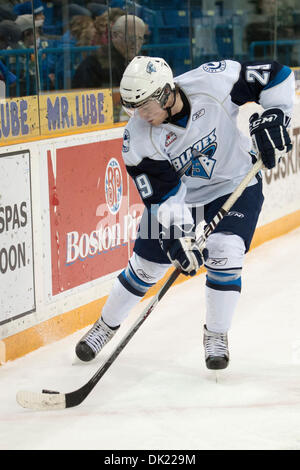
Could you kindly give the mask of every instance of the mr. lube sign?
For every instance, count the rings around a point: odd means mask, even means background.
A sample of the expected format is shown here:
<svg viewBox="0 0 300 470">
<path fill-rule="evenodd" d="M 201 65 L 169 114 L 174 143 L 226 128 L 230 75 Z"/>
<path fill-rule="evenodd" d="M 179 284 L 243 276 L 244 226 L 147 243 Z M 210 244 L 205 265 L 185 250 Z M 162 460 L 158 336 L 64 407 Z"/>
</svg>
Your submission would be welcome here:
<svg viewBox="0 0 300 470">
<path fill-rule="evenodd" d="M 112 124 L 113 120 L 112 101 L 111 91 L 107 89 L 105 90 L 90 90 L 83 92 L 67 92 L 55 94 L 36 96 L 31 96 L 4 100 L 0 100 L 0 144 L 6 142 L 19 140 L 25 137 L 52 136 L 58 134 L 80 130 L 88 130 L 97 129 L 103 125 Z"/>
</svg>

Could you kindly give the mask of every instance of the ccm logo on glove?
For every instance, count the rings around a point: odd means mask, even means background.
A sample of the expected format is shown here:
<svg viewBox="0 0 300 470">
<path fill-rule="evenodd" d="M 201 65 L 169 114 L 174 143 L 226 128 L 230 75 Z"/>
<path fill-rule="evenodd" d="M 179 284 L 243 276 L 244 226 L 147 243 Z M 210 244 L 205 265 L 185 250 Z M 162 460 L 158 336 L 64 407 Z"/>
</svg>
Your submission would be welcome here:
<svg viewBox="0 0 300 470">
<path fill-rule="evenodd" d="M 257 127 L 263 124 L 271 123 L 278 119 L 278 115 L 276 114 L 270 114 L 270 115 L 265 117 L 261 117 L 251 122 L 251 118 L 255 116 L 255 114 L 253 114 L 250 119 L 250 127 L 252 131 L 252 133 L 255 129 Z"/>
<path fill-rule="evenodd" d="M 285 156 L 292 148 L 291 140 L 287 131 L 287 125 L 290 118 L 286 118 L 282 110 L 275 108 L 273 109 L 269 109 L 263 112 L 260 117 L 258 113 L 255 113 L 250 117 L 249 124 L 250 133 L 255 147 L 258 152 L 260 152 L 263 163 L 266 168 L 270 169 L 274 167 L 281 157 Z"/>
</svg>

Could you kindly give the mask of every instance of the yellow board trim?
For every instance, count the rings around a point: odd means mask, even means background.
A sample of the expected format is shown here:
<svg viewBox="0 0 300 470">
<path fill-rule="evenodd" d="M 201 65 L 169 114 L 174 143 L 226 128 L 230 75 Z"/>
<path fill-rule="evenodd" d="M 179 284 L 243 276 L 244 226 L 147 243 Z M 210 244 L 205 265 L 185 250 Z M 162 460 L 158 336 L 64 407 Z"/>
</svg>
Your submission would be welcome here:
<svg viewBox="0 0 300 470">
<path fill-rule="evenodd" d="M 45 345 L 61 339 L 95 322 L 108 296 L 106 296 L 97 300 L 43 322 L 42 323 L 0 341 L 0 363 L 4 363 L 19 358 Z M 251 249 L 256 247 L 272 239 L 283 235 L 300 226 L 300 209 L 270 223 L 257 228 L 252 242 Z M 155 294 L 165 281 L 169 275 L 169 270 L 165 277 L 149 290 L 143 299 L 147 299 Z M 189 279 L 181 274 L 176 282 L 177 285 Z M 197 274 L 204 273 L 204 268 L 201 268 Z"/>
<path fill-rule="evenodd" d="M 54 94 L 39 95 L 15 98 L 8 98 L 1 105 L 1 112 L 5 108 L 7 116 L 7 120 L 11 120 L 13 124 L 7 129 L 0 129 L 0 146 L 9 146 L 17 143 L 21 143 L 55 137 L 80 133 L 84 131 L 95 131 L 106 128 L 104 127 L 113 128 L 113 108 L 112 93 L 110 89 L 89 89 L 84 91 L 65 91 Z"/>
</svg>

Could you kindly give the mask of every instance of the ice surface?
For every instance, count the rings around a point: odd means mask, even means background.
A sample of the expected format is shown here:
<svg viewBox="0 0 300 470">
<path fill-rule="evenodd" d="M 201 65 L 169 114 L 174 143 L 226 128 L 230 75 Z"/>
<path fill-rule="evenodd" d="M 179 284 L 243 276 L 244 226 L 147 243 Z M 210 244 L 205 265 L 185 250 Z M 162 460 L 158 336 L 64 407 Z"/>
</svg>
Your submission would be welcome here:
<svg viewBox="0 0 300 470">
<path fill-rule="evenodd" d="M 243 277 L 243 290 L 229 336 L 231 359 L 228 369 L 218 373 L 218 383 L 213 373 L 205 369 L 202 341 L 202 326 L 205 321 L 204 292 L 205 276 L 201 275 L 178 286 L 173 286 L 135 335 L 116 361 L 83 403 L 78 407 L 64 410 L 40 412 L 25 410 L 16 403 L 15 397 L 18 390 L 40 391 L 44 388 L 67 393 L 77 389 L 91 377 L 128 327 L 145 306 L 144 301 L 133 311 L 121 330 L 94 363 L 83 364 L 74 358 L 74 346 L 85 330 L 80 331 L 56 343 L 44 347 L 15 361 L 7 363 L 0 368 L 0 449 L 51 449 L 103 449 L 107 450 L 158 449 L 182 450 L 195 449 L 300 449 L 300 228 L 285 236 L 264 244 L 247 255 Z"/>
</svg>

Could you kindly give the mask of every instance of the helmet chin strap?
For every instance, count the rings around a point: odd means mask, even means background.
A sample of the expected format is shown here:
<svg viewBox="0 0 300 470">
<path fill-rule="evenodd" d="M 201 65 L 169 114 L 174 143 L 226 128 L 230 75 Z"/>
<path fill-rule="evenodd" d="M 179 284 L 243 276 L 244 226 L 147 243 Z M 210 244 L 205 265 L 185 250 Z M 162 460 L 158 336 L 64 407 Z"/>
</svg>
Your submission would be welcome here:
<svg viewBox="0 0 300 470">
<path fill-rule="evenodd" d="M 173 101 L 172 105 L 166 108 L 163 108 L 167 111 L 168 117 L 165 122 L 166 122 L 171 119 L 172 116 L 171 111 L 171 110 L 174 106 L 176 102 L 176 90 L 171 90 L 171 91 L 173 94 Z"/>
</svg>

